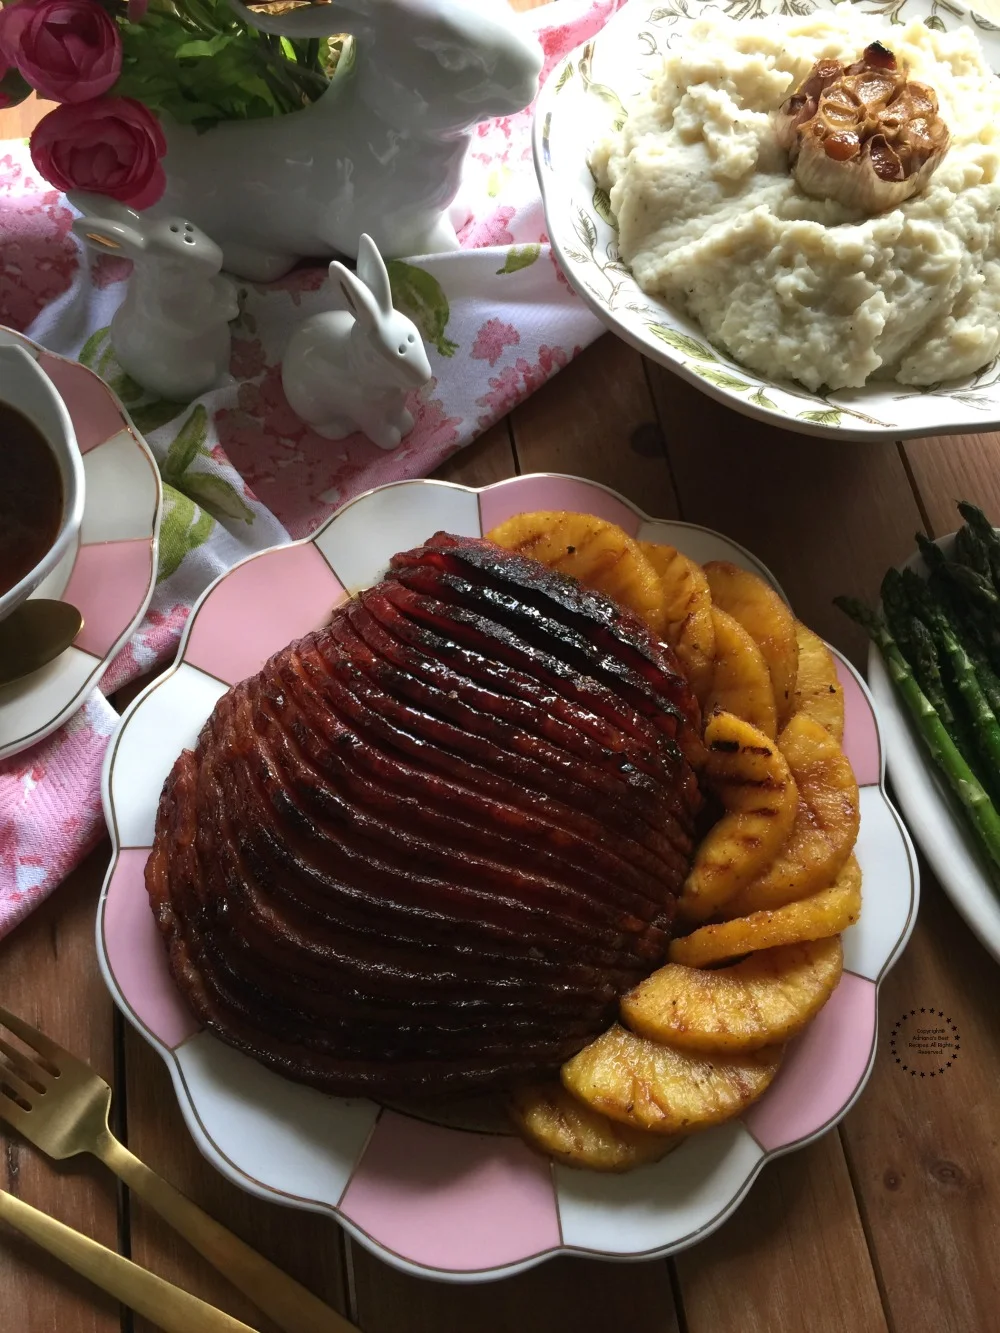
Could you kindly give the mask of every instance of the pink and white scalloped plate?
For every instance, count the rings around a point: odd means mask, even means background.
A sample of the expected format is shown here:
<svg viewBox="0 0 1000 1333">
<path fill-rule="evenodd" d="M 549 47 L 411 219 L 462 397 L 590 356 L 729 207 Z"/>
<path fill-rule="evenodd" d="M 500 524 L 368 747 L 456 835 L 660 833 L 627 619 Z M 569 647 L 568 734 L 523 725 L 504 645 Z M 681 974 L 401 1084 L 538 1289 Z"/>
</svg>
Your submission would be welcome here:
<svg viewBox="0 0 1000 1333">
<path fill-rule="evenodd" d="M 749 553 L 716 533 L 684 523 L 652 521 L 614 492 L 574 477 L 534 474 L 478 490 L 432 481 L 402 482 L 368 492 L 343 508 L 309 540 L 258 554 L 223 576 L 205 593 L 188 622 L 177 663 L 132 703 L 107 754 L 103 800 L 115 850 L 98 910 L 97 941 L 102 970 L 118 1005 L 168 1064 L 187 1125 L 205 1156 L 233 1181 L 256 1194 L 331 1215 L 372 1251 L 403 1270 L 458 1282 L 503 1277 L 563 1251 L 624 1260 L 669 1254 L 710 1233 L 735 1209 L 766 1160 L 802 1145 L 834 1125 L 859 1095 L 875 1058 L 877 985 L 904 948 L 915 918 L 918 893 L 917 864 L 905 829 L 883 790 L 883 754 L 870 697 L 853 667 L 837 659 L 846 697 L 846 746 L 861 788 L 861 833 L 856 851 L 864 871 L 865 901 L 860 921 L 845 934 L 845 974 L 829 1003 L 789 1052 L 774 1084 L 743 1118 L 690 1138 L 658 1165 L 611 1177 L 568 1170 L 533 1153 L 498 1122 L 460 1128 L 405 1109 L 331 1097 L 287 1081 L 200 1029 L 172 985 L 142 879 L 160 788 L 181 746 L 191 744 L 218 697 L 287 642 L 324 622 L 345 591 L 375 582 L 393 553 L 419 543 L 438 529 L 476 536 L 516 511 L 565 508 L 605 516 L 646 540 L 671 542 L 699 561 L 724 557 L 775 581 Z"/>
<path fill-rule="evenodd" d="M 32 596 L 67 600 L 80 609 L 85 623 L 74 644 L 46 667 L 0 689 L 0 759 L 13 755 L 48 736 L 78 709 L 143 617 L 155 585 L 157 541 L 162 503 L 162 487 L 156 463 L 145 441 L 135 430 L 113 392 L 95 373 L 78 363 L 50 353 L 18 333 L 2 327 L 0 342 L 21 345 L 36 359 L 62 397 L 72 418 L 83 461 L 85 478 L 85 504 L 79 539 Z"/>
</svg>

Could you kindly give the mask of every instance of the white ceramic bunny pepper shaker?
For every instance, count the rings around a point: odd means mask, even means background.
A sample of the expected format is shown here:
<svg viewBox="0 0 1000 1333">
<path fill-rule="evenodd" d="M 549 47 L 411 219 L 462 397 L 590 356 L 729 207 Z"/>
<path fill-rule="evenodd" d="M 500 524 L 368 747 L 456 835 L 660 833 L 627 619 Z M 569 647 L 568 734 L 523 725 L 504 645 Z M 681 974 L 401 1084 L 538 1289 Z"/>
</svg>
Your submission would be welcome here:
<svg viewBox="0 0 1000 1333">
<path fill-rule="evenodd" d="M 70 201 L 84 213 L 72 223 L 76 236 L 99 251 L 129 258 L 135 263 L 126 294 L 111 323 L 110 339 L 117 360 L 122 369 L 148 391 L 166 399 L 187 401 L 227 381 L 231 347 L 230 321 L 238 316 L 236 289 L 230 280 L 220 274 L 223 253 L 217 244 L 185 218 L 172 217 L 153 219 L 107 197 L 73 194 Z"/>
<path fill-rule="evenodd" d="M 393 308 L 389 277 L 384 263 L 370 235 L 361 235 L 356 274 L 334 260 L 329 267 L 331 287 L 346 309 L 320 313 L 305 320 L 291 337 L 282 365 L 282 379 L 286 397 L 294 412 L 322 436 L 336 440 L 360 430 L 382 449 L 394 449 L 415 424 L 405 404 L 408 392 L 429 382 L 432 372 L 419 332 L 411 320 Z"/>
</svg>

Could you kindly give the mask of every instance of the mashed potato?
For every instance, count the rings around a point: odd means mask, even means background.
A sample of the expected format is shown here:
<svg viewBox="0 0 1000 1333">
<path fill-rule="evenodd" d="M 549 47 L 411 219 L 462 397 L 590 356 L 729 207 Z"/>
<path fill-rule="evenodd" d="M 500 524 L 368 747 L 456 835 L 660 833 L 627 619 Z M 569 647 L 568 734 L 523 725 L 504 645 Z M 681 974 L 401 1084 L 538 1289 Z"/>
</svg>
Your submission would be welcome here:
<svg viewBox="0 0 1000 1333">
<path fill-rule="evenodd" d="M 846 5 L 810 16 L 736 22 L 721 16 L 697 20 L 668 56 L 648 91 L 635 99 L 623 128 L 595 146 L 590 164 L 619 221 L 621 253 L 643 290 L 685 310 L 734 358 L 768 378 L 794 378 L 813 390 L 862 386 L 870 376 L 922 386 L 971 374 L 1000 353 L 1000 88 L 971 29 L 940 33 L 917 22 L 893 27 Z M 852 62 L 875 39 L 889 46 L 913 78 L 933 86 L 952 137 L 950 149 L 922 192 L 880 216 L 865 216 L 834 201 L 810 198 L 799 188 L 775 139 L 772 115 L 820 57 Z"/>
</svg>

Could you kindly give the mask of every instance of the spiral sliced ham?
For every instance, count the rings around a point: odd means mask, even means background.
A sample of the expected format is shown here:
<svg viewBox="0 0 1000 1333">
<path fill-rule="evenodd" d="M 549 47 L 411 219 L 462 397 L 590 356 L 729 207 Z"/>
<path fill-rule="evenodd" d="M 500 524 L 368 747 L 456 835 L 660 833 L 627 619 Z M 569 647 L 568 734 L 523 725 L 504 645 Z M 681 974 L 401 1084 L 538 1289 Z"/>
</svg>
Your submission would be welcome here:
<svg viewBox="0 0 1000 1333">
<path fill-rule="evenodd" d="M 663 961 L 676 896 L 689 864 L 699 795 L 694 770 L 700 744 L 698 707 L 671 653 L 631 613 L 538 564 L 483 541 L 439 533 L 422 547 L 394 557 L 385 580 L 336 609 L 328 626 L 287 647 L 218 702 L 193 751 L 182 752 L 164 786 L 145 881 L 175 980 L 199 1019 L 223 1039 L 280 1072 L 334 1093 L 394 1096 L 501 1087 L 551 1071 L 607 1027 L 620 995 Z"/>
</svg>

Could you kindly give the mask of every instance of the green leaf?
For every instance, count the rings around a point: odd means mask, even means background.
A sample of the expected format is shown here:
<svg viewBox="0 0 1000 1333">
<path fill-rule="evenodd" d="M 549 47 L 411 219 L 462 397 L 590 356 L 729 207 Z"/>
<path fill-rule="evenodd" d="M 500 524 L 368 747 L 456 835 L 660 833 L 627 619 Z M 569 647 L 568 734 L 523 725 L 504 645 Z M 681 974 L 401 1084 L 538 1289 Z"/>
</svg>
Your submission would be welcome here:
<svg viewBox="0 0 1000 1333">
<path fill-rule="evenodd" d="M 750 384 L 743 380 L 726 372 L 713 370 L 696 364 L 692 369 L 703 379 L 721 388 L 736 391 L 745 391 L 751 388 Z"/>
<path fill-rule="evenodd" d="M 111 326 L 105 326 L 89 336 L 79 354 L 78 358 L 79 362 L 88 368 L 95 369 L 94 363 L 99 349 L 103 341 L 109 336 Z"/>
<path fill-rule="evenodd" d="M 196 57 L 211 57 L 216 55 L 235 39 L 231 34 L 220 33 L 207 40 L 194 40 L 187 42 L 176 48 L 174 54 L 175 58 L 180 59 Z"/>
<path fill-rule="evenodd" d="M 207 434 L 207 412 L 203 404 L 199 404 L 194 409 L 179 431 L 169 448 L 160 470 L 164 482 L 186 490 L 185 472 L 200 454 L 206 452 L 205 445 Z"/>
<path fill-rule="evenodd" d="M 509 274 L 531 266 L 538 259 L 541 249 L 540 244 L 528 244 L 520 247 L 515 246 L 509 249 L 503 266 L 496 271 L 498 275 Z"/>
<path fill-rule="evenodd" d="M 182 404 L 162 399 L 158 399 L 129 408 L 129 414 L 137 430 L 143 435 L 156 430 L 174 419 L 185 408 Z"/>
<path fill-rule="evenodd" d="M 777 406 L 765 393 L 762 386 L 752 395 L 749 401 L 765 409 L 777 411 Z"/>
<path fill-rule="evenodd" d="M 931 14 L 923 20 L 926 27 L 939 31 L 945 31 L 945 24 L 937 14 Z"/>
<path fill-rule="evenodd" d="M 147 391 L 126 373 L 122 371 L 118 374 L 107 379 L 109 385 L 125 405 L 131 409 L 132 405 L 141 401 L 146 395 Z"/>
<path fill-rule="evenodd" d="M 14 67 L 9 67 L 0 79 L 0 104 L 5 109 L 18 105 L 31 95 L 33 88 Z"/>
<path fill-rule="evenodd" d="M 592 220 L 583 209 L 578 209 L 574 229 L 577 235 L 592 255 L 596 246 L 597 238 L 596 229 Z"/>
<path fill-rule="evenodd" d="M 206 512 L 200 512 L 192 500 L 169 485 L 164 484 L 164 506 L 160 529 L 157 580 L 158 584 L 168 578 L 178 569 L 187 553 L 204 542 L 210 534 L 214 523 L 212 516 Z"/>
<path fill-rule="evenodd" d="M 619 97 L 612 89 L 602 83 L 591 82 L 587 90 L 615 109 L 616 118 L 620 118 L 623 124 L 628 114 Z"/>
<path fill-rule="evenodd" d="M 574 72 L 574 66 L 570 63 L 565 66 L 555 85 L 554 91 L 558 94 L 562 89 L 573 76 Z"/>
<path fill-rule="evenodd" d="M 820 411 L 805 411 L 797 414 L 799 419 L 819 424 L 836 426 L 840 424 L 842 415 L 841 411 L 837 409 L 831 409 Z"/>
<path fill-rule="evenodd" d="M 718 359 L 715 353 L 697 340 L 678 331 L 657 323 L 648 323 L 647 330 L 683 355 L 699 361 L 714 361 Z"/>
<path fill-rule="evenodd" d="M 200 506 L 218 519 L 229 518 L 252 524 L 255 515 L 236 490 L 235 486 L 223 477 L 215 474 L 188 472 L 184 478 L 184 489 Z"/>
<path fill-rule="evenodd" d="M 446 295 L 437 280 L 424 270 L 397 260 L 387 262 L 393 305 L 412 319 L 426 342 L 434 346 L 441 356 L 452 357 L 459 345 L 451 341 L 445 335 L 450 316 L 450 308 Z"/>
<path fill-rule="evenodd" d="M 594 189 L 592 200 L 594 209 L 606 223 L 617 231 L 618 223 L 612 211 L 609 193 L 599 186 Z"/>
</svg>

